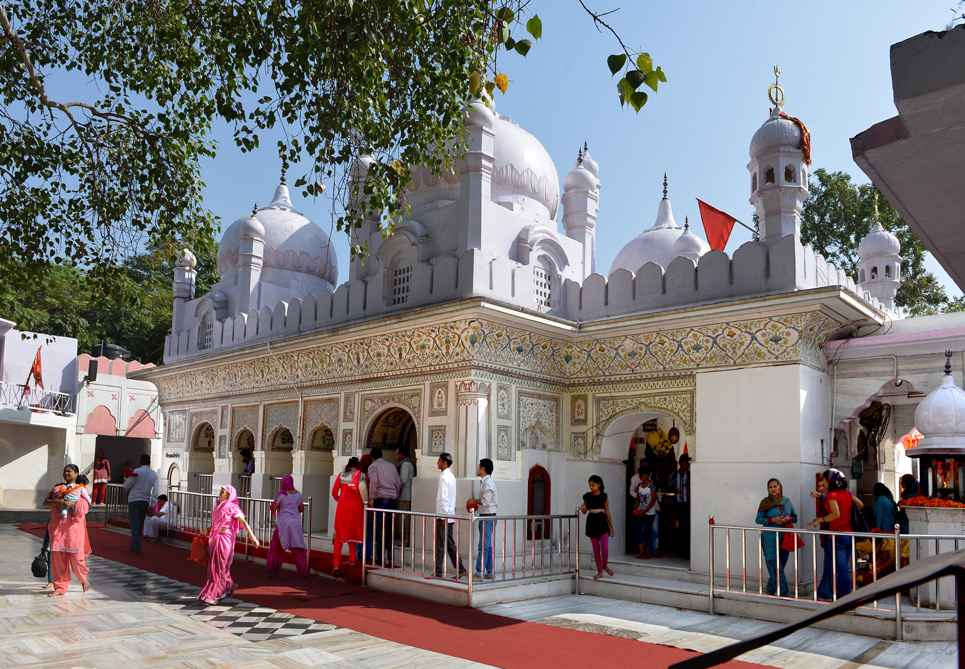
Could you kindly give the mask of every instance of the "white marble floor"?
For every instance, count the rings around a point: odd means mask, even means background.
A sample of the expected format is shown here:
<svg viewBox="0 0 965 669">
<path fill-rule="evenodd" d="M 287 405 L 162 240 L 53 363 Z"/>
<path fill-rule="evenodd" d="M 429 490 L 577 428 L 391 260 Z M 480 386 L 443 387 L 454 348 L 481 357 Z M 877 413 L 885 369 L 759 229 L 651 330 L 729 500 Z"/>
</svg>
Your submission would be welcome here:
<svg viewBox="0 0 965 669">
<path fill-rule="evenodd" d="M 485 612 L 526 620 L 638 639 L 643 641 L 703 652 L 708 652 L 736 641 L 752 637 L 780 626 L 774 623 L 698 612 L 591 596 L 575 595 L 495 605 L 485 608 Z M 790 669 L 943 669 L 957 666 L 956 644 L 949 642 L 896 642 L 810 628 L 799 631 L 774 644 L 742 656 L 743 660 Z"/>
<path fill-rule="evenodd" d="M 29 562 L 40 547 L 39 540 L 8 525 L 0 525 L 0 657 L 5 667 L 152 669 L 235 667 L 247 669 L 360 668 L 475 668 L 483 665 L 387 641 L 345 629 L 316 624 L 239 601 L 209 612 L 171 600 L 179 583 L 141 572 L 143 587 L 133 590 L 125 586 L 133 568 L 92 555 L 92 588 L 86 595 L 74 584 L 66 597 L 48 598 L 42 588 L 44 582 L 29 575 Z M 97 578 L 109 573 L 112 578 Z"/>
</svg>

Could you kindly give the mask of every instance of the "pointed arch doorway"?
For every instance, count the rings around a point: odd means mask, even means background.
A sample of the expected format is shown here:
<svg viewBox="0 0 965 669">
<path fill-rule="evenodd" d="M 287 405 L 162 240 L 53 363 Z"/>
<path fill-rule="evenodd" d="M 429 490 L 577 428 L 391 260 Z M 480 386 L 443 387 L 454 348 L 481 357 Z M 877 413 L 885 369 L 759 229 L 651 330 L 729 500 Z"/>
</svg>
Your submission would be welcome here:
<svg viewBox="0 0 965 669">
<path fill-rule="evenodd" d="M 400 407 L 392 407 L 377 416 L 372 423 L 366 437 L 365 448 L 370 449 L 378 447 L 390 461 L 397 462 L 399 449 L 404 446 L 408 448 L 410 458 L 414 459 L 416 449 L 418 445 L 418 429 L 415 421 L 407 409 Z"/>
</svg>

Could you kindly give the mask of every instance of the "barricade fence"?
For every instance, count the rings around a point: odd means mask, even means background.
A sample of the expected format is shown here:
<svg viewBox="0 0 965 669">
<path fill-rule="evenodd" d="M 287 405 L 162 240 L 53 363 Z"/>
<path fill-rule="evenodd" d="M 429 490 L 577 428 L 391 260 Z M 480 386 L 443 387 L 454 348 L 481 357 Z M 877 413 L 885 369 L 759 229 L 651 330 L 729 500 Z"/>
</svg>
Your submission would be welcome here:
<svg viewBox="0 0 965 669">
<path fill-rule="evenodd" d="M 937 535 L 901 534 L 897 524 L 893 533 L 840 532 L 815 529 L 729 525 L 717 524 L 711 517 L 709 527 L 709 611 L 714 612 L 715 598 L 724 592 L 777 600 L 833 601 L 917 560 L 958 550 L 965 545 L 965 535 Z M 956 598 L 954 578 L 949 577 L 913 588 L 910 592 L 882 601 L 875 600 L 871 605 L 880 615 L 894 616 L 899 640 L 901 635 L 902 616 L 909 611 L 954 611 Z"/>
<path fill-rule="evenodd" d="M 502 582 L 541 577 L 573 575 L 579 580 L 579 514 L 531 515 L 446 515 L 366 506 L 363 533 L 365 548 L 363 563 L 363 583 L 367 571 L 374 569 L 392 569 L 397 574 L 408 576 L 449 578 L 463 583 L 471 594 L 474 582 Z"/>
<path fill-rule="evenodd" d="M 166 533 L 177 532 L 193 535 L 207 534 L 211 523 L 211 514 L 217 502 L 217 495 L 192 491 L 170 490 L 167 492 L 169 509 Z M 271 510 L 272 499 L 238 497 L 238 503 L 258 541 L 267 548 L 270 542 L 275 525 L 274 520 L 275 512 Z M 121 484 L 108 484 L 104 511 L 104 525 L 110 524 L 112 518 L 126 520 L 128 512 L 126 492 Z M 312 496 L 303 499 L 302 527 L 306 540 L 306 548 L 310 553 L 312 546 Z M 245 544 L 245 554 L 250 556 L 251 537 L 242 529 L 238 536 Z"/>
</svg>

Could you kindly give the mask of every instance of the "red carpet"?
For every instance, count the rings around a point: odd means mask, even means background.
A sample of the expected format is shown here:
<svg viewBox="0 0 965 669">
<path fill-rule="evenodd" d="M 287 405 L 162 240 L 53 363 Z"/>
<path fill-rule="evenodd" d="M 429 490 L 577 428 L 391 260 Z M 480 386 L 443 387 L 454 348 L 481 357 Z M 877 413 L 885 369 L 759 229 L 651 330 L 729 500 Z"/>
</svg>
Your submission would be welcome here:
<svg viewBox="0 0 965 669">
<path fill-rule="evenodd" d="M 292 572 L 285 571 L 277 577 L 268 574 L 262 565 L 236 556 L 233 574 L 238 586 L 235 595 L 244 600 L 403 644 L 504 668 L 552 667 L 558 669 L 597 667 L 633 667 L 660 668 L 694 655 L 689 651 L 626 639 L 520 621 L 467 608 L 450 606 L 398 595 L 365 589 L 358 585 L 315 577 L 305 582 Z M 187 551 L 170 545 L 148 543 L 142 556 L 131 555 L 127 549 L 128 537 L 90 524 L 90 537 L 96 555 L 186 582 L 200 584 L 203 578 L 202 568 L 187 561 Z M 745 662 L 729 662 L 722 667 L 750 669 L 764 666 Z M 43 527 L 36 524 L 23 524 L 20 529 L 43 536 Z"/>
</svg>

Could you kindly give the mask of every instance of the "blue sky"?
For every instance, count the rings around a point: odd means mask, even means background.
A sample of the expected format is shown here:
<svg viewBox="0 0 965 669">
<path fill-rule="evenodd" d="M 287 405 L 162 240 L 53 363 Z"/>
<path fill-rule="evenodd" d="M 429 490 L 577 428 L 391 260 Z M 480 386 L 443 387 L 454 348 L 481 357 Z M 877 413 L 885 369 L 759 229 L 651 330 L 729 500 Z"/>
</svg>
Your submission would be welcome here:
<svg viewBox="0 0 965 669">
<path fill-rule="evenodd" d="M 751 219 L 746 168 L 749 139 L 768 114 L 767 86 L 773 81 L 772 66 L 781 66 L 786 111 L 803 119 L 813 135 L 813 167 L 847 171 L 859 184 L 868 180 L 851 158 L 849 138 L 877 122 L 895 115 L 889 65 L 889 45 L 927 30 L 942 30 L 950 19 L 954 0 L 908 0 L 777 2 L 742 0 L 731 2 L 590 0 L 587 4 L 597 10 L 622 9 L 608 17 L 630 47 L 648 51 L 668 75 L 668 81 L 639 114 L 620 108 L 604 59 L 617 50 L 612 36 L 597 31 L 576 0 L 533 0 L 532 9 L 542 17 L 544 33 L 527 57 L 503 57 L 501 63 L 511 80 L 508 94 L 496 96 L 496 108 L 539 137 L 556 163 L 561 180 L 572 166 L 579 146 L 586 140 L 600 165 L 602 186 L 597 238 L 597 268 L 605 273 L 622 244 L 653 223 L 663 172 L 669 173 L 671 197 L 678 222 L 699 220 L 695 200 L 698 196 L 746 221 Z M 227 224 L 249 211 L 253 200 L 266 204 L 278 179 L 278 161 L 269 141 L 255 154 L 242 155 L 232 144 L 230 131 L 218 130 L 219 157 L 202 165 L 208 207 Z M 307 200 L 295 194 L 295 206 L 328 230 L 331 218 L 329 202 Z M 348 246 L 344 234 L 335 237 L 340 263 L 340 280 L 347 277 Z M 955 295 L 961 294 L 936 262 L 930 259 L 928 266 Z M 727 249 L 730 253 L 750 235 L 737 227 Z"/>
</svg>

